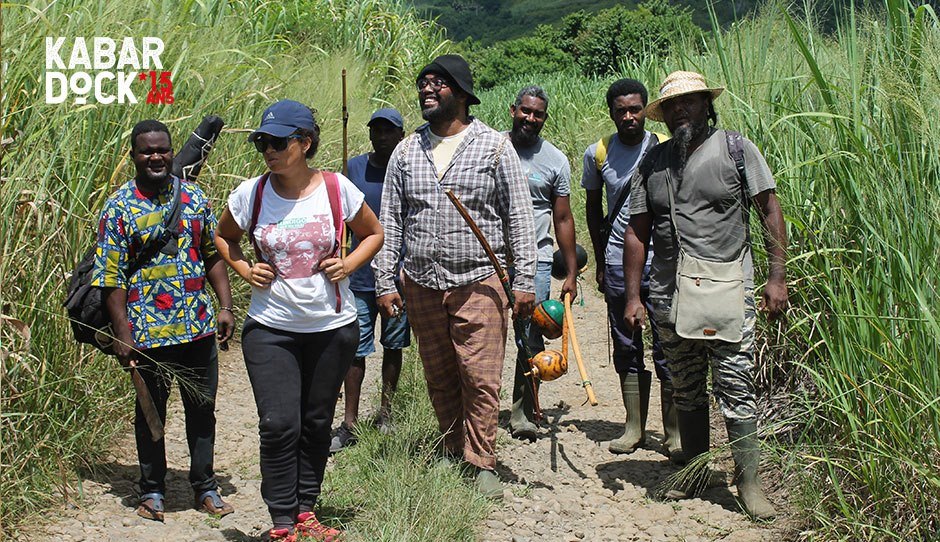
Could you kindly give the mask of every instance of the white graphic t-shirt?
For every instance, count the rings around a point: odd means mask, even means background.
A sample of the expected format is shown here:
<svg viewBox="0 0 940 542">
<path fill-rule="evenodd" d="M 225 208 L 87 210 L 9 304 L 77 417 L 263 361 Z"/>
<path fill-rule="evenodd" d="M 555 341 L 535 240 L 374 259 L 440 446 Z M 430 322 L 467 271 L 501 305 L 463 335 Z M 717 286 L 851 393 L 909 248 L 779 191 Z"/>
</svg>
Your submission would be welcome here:
<svg viewBox="0 0 940 542">
<path fill-rule="evenodd" d="M 276 276 L 269 288 L 253 288 L 248 315 L 262 324 L 281 330 L 306 333 L 336 329 L 356 319 L 357 311 L 348 278 L 340 282 L 341 311 L 336 313 L 336 288 L 318 268 L 320 262 L 334 253 L 335 234 L 326 183 L 322 183 L 309 195 L 300 199 L 287 199 L 279 196 L 269 181 L 262 194 L 262 204 L 254 234 L 255 239 L 265 261 L 274 267 Z M 255 192 L 260 176 L 242 183 L 231 192 L 228 200 L 229 210 L 239 227 L 246 232 L 250 227 Z M 358 214 L 365 196 L 349 179 L 340 174 L 336 174 L 339 181 L 343 220 L 348 221 Z"/>
</svg>

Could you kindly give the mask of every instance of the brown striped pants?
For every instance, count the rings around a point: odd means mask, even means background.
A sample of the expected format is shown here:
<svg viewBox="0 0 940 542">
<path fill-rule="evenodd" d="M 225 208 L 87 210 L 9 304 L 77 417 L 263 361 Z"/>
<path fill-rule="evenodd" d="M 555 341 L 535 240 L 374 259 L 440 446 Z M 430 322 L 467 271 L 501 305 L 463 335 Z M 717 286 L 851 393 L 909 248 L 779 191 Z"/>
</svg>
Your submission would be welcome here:
<svg viewBox="0 0 940 542">
<path fill-rule="evenodd" d="M 450 452 L 463 455 L 466 461 L 481 468 L 492 469 L 496 464 L 495 447 L 502 370 L 507 334 L 508 300 L 497 277 L 495 273 L 484 280 L 445 291 L 434 290 L 420 286 L 405 275 L 404 292 L 409 319 L 418 341 L 419 353 L 423 363 L 429 395 L 444 437 L 444 446 Z"/>
</svg>

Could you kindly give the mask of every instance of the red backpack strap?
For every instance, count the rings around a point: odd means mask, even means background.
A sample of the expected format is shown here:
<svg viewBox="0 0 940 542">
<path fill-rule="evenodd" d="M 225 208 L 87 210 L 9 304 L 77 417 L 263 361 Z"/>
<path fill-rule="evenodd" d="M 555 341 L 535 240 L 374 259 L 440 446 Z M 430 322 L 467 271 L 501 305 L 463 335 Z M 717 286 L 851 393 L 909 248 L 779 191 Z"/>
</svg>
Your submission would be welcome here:
<svg viewBox="0 0 940 542">
<path fill-rule="evenodd" d="M 256 242 L 253 232 L 256 228 L 261 209 L 263 192 L 271 173 L 269 172 L 261 176 L 256 185 L 255 190 L 251 218 L 248 234 L 251 243 L 254 249 L 257 262 L 263 261 L 260 249 Z"/>
<path fill-rule="evenodd" d="M 335 256 L 339 251 L 342 244 L 345 226 L 343 219 L 342 204 L 341 205 L 339 180 L 336 174 L 332 172 L 323 171 L 323 176 L 327 191 L 335 233 L 334 238 L 333 250 L 330 256 Z M 336 305 L 336 313 L 340 313 L 342 306 L 340 287 L 339 283 L 335 283 Z"/>
<path fill-rule="evenodd" d="M 334 249 L 331 253 L 335 255 L 342 243 L 342 239 L 344 232 L 344 225 L 342 207 L 340 196 L 340 189 L 338 177 L 335 173 L 323 171 L 323 175 L 326 185 L 335 233 Z"/>
</svg>

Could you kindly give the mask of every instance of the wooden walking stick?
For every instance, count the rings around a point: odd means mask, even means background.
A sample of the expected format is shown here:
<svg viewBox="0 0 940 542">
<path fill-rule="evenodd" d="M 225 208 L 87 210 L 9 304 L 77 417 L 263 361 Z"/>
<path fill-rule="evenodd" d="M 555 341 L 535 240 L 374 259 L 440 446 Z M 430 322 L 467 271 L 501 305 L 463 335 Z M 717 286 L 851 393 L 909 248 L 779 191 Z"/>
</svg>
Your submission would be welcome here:
<svg viewBox="0 0 940 542">
<path fill-rule="evenodd" d="M 574 327 L 574 321 L 571 309 L 571 298 L 570 293 L 566 293 L 564 298 L 565 316 L 565 320 L 569 330 L 570 341 L 575 357 L 582 382 L 582 386 L 586 391 L 588 400 L 592 406 L 596 406 L 598 402 L 595 396 L 594 391 L 582 358 Z"/>
<path fill-rule="evenodd" d="M 347 71 L 344 67 L 341 72 L 342 82 L 342 124 L 343 128 L 342 137 L 343 148 L 342 169 L 343 176 L 348 176 L 348 117 L 349 119 L 347 104 Z"/>
<path fill-rule="evenodd" d="M 343 175 L 348 177 L 348 119 L 349 117 L 347 105 L 347 71 L 344 67 L 341 72 L 342 82 L 342 124 L 343 128 L 342 135 L 343 152 L 342 159 L 342 171 Z M 340 255 L 341 259 L 345 259 L 347 255 L 351 243 L 347 229 L 344 222 L 342 225 L 341 239 L 342 239 Z"/>
<path fill-rule="evenodd" d="M 480 243 L 495 270 L 509 301 L 510 305 L 514 305 L 515 299 L 510 286 L 508 276 L 501 266 L 497 257 L 480 229 L 458 198 L 451 189 L 445 189 L 445 193 Z M 534 419 L 539 422 L 543 417 L 539 404 L 535 378 L 524 379 L 534 402 Z M 523 320 L 518 318 L 513 320 L 513 327 L 516 334 L 521 337 L 525 337 Z M 525 340 L 524 339 L 521 345 L 526 360 L 532 357 Z M 531 372 L 529 367 L 520 367 L 523 373 Z M 522 362 L 517 355 L 517 363 L 521 366 Z"/>
</svg>

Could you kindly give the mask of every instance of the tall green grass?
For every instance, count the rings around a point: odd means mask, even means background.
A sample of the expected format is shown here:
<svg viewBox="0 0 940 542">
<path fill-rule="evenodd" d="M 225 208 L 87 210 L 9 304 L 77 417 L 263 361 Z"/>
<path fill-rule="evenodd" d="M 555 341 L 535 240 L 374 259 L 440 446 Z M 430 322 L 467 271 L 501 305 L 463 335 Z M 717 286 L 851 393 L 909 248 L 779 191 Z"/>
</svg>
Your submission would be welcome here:
<svg viewBox="0 0 940 542">
<path fill-rule="evenodd" d="M 205 114 L 219 114 L 228 124 L 199 181 L 219 210 L 230 189 L 242 179 L 263 172 L 264 167 L 244 138 L 265 107 L 277 99 L 294 98 L 317 108 L 323 134 L 317 165 L 339 170 L 341 159 L 341 70 L 348 67 L 351 152 L 363 151 L 368 143 L 365 125 L 371 111 L 384 104 L 401 102 L 399 71 L 412 73 L 448 44 L 438 27 L 418 18 L 400 2 L 303 0 L 292 2 L 255 2 L 244 0 L 172 1 L 168 0 L 96 2 L 65 0 L 3 3 L 2 136 L 15 139 L 2 150 L 0 289 L 2 315 L 23 321 L 30 331 L 29 341 L 4 321 L 1 338 L 3 370 L 0 385 L 0 465 L 0 531 L 10 534 L 23 519 L 58 499 L 71 498 L 79 467 L 93 468 L 114 431 L 127 426 L 113 420 L 128 417 L 132 407 L 130 388 L 114 361 L 74 344 L 61 304 L 70 270 L 94 238 L 97 217 L 107 196 L 134 173 L 126 159 L 130 127 L 143 118 L 159 118 L 169 125 L 178 147 Z M 161 61 L 173 74 L 175 104 L 163 106 L 146 105 L 137 86 L 138 105 L 48 105 L 44 103 L 45 36 L 161 37 L 166 45 Z"/>
</svg>

